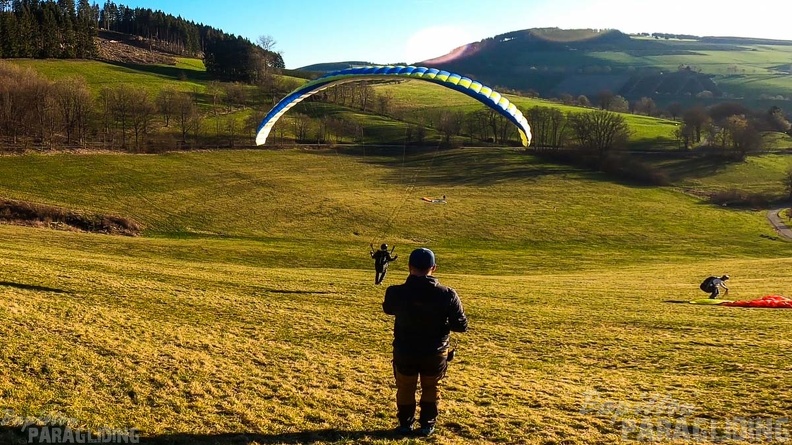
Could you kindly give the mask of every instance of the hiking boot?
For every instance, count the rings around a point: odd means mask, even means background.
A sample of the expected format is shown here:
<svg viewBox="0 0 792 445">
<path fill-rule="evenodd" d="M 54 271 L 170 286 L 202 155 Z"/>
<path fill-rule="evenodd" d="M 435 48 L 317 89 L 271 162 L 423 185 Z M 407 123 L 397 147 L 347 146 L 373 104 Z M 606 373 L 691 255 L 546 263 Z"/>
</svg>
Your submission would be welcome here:
<svg viewBox="0 0 792 445">
<path fill-rule="evenodd" d="M 395 434 L 404 436 L 413 434 L 412 433 L 412 427 L 408 425 L 398 425 L 394 430 Z"/>
<path fill-rule="evenodd" d="M 418 429 L 417 432 L 418 435 L 423 437 L 427 437 L 431 435 L 432 435 L 435 430 L 435 426 L 433 425 L 429 425 L 427 426 L 423 426 Z"/>
</svg>

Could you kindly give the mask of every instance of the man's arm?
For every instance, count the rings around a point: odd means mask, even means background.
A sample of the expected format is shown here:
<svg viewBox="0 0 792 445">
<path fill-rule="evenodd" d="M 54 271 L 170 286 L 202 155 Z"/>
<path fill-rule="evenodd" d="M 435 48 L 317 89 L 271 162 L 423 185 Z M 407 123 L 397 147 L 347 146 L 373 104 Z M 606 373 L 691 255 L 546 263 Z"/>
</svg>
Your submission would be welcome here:
<svg viewBox="0 0 792 445">
<path fill-rule="evenodd" d="M 392 315 L 396 315 L 396 297 L 395 292 L 391 291 L 394 289 L 390 286 L 386 291 L 384 300 L 382 304 L 383 310 L 385 314 Z"/>
<path fill-rule="evenodd" d="M 449 330 L 456 332 L 466 332 L 468 328 L 468 321 L 463 309 L 461 301 L 455 290 L 449 290 L 453 293 L 449 308 L 448 321 L 449 319 Z"/>
</svg>

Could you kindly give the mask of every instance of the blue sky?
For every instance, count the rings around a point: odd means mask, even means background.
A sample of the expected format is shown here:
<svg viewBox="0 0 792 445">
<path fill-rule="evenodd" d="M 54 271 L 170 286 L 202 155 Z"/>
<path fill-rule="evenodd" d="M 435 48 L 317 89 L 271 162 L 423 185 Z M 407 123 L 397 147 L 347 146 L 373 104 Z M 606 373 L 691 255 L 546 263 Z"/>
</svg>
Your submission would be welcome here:
<svg viewBox="0 0 792 445">
<path fill-rule="evenodd" d="M 707 0 L 452 0 L 248 0 L 115 0 L 118 4 L 155 9 L 246 37 L 255 42 L 262 35 L 269 35 L 276 41 L 275 50 L 281 52 L 287 68 L 297 68 L 316 63 L 358 60 L 381 64 L 402 62 L 411 63 L 442 55 L 459 46 L 511 31 L 539 27 L 618 29 L 624 32 L 659 32 L 707 35 L 757 37 L 792 40 L 792 22 L 788 0 L 761 0 L 735 3 Z"/>
</svg>

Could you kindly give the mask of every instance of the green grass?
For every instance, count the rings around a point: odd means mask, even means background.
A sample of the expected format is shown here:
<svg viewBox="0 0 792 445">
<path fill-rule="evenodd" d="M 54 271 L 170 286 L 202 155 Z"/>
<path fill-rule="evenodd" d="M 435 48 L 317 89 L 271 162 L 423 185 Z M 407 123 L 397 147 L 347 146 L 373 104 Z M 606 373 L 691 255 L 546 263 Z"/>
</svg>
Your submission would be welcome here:
<svg viewBox="0 0 792 445">
<path fill-rule="evenodd" d="M 748 157 L 745 162 L 733 163 L 725 163 L 721 160 L 711 158 L 681 159 L 661 162 L 656 165 L 668 173 L 677 184 L 683 187 L 689 187 L 709 191 L 719 191 L 732 189 L 743 190 L 754 193 L 766 193 L 780 197 L 789 195 L 784 190 L 782 180 L 787 171 L 792 167 L 792 160 L 785 155 L 768 154 Z"/>
<path fill-rule="evenodd" d="M 122 85 L 132 85 L 147 90 L 152 98 L 164 88 L 199 94 L 199 103 L 206 108 L 210 100 L 206 93 L 211 80 L 206 75 L 202 60 L 178 57 L 176 66 L 118 64 L 81 60 L 13 60 L 12 63 L 31 68 L 50 79 L 55 80 L 76 76 L 83 77 L 96 96 L 102 88 Z M 408 123 L 425 123 L 427 115 L 440 113 L 445 110 L 461 111 L 467 113 L 486 108 L 480 102 L 467 96 L 427 82 L 409 82 L 375 85 L 378 94 L 389 94 L 392 98 L 392 109 L 401 111 L 404 116 L 402 121 L 367 113 L 362 113 L 336 106 L 329 106 L 316 103 L 307 103 L 294 110 L 304 112 L 310 115 L 318 115 L 318 111 L 337 113 L 362 125 L 364 130 L 363 141 L 369 143 L 403 143 Z M 677 124 L 669 121 L 628 114 L 623 114 L 632 131 L 631 140 L 636 146 L 657 148 L 674 147 L 673 132 Z M 587 111 L 579 107 L 567 106 L 549 101 L 506 95 L 508 99 L 524 110 L 536 106 L 551 107 L 574 113 Z M 248 87 L 249 102 L 264 110 L 268 110 L 270 106 L 255 88 Z M 280 79 L 286 89 L 295 88 L 305 80 L 282 75 Z M 217 123 L 209 116 L 204 123 L 204 128 L 208 134 L 216 134 Z M 441 136 L 431 128 L 427 132 L 426 141 L 431 144 L 439 143 Z M 238 113 L 240 126 L 248 121 L 249 112 Z M 293 129 L 285 128 L 286 136 L 293 138 Z M 288 113 L 279 125 L 288 126 Z M 467 137 L 457 137 L 458 142 L 467 142 Z M 241 139 L 252 140 L 244 131 Z M 225 125 L 228 116 L 223 116 L 220 125 Z M 175 126 L 170 132 L 176 132 Z M 517 140 L 516 131 L 513 138 Z"/>
<path fill-rule="evenodd" d="M 619 65 L 637 67 L 651 67 L 675 70 L 681 65 L 688 65 L 701 68 L 703 72 L 721 75 L 727 74 L 729 67 L 737 67 L 738 71 L 745 70 L 749 73 L 768 73 L 770 68 L 789 63 L 789 58 L 792 53 L 792 46 L 777 46 L 747 45 L 731 46 L 731 48 L 741 48 L 741 50 L 735 50 L 725 49 L 720 51 L 710 50 L 702 50 L 700 43 L 674 41 L 668 43 L 668 48 L 672 50 L 690 50 L 690 54 L 662 54 L 642 55 L 639 50 L 633 53 L 617 52 L 591 52 L 586 54 L 592 57 Z"/>
<path fill-rule="evenodd" d="M 783 96 L 788 98 L 792 96 L 792 82 L 789 80 L 792 75 L 788 74 L 768 73 L 760 74 L 745 74 L 724 76 L 718 79 L 718 83 L 724 87 L 743 97 L 748 96 L 760 96 L 762 95 L 770 97 Z"/>
<path fill-rule="evenodd" d="M 732 428 L 736 417 L 778 419 L 788 417 L 792 312 L 676 304 L 703 296 L 696 286 L 704 275 L 729 272 L 733 297 L 749 299 L 771 293 L 792 294 L 792 244 L 777 239 L 761 213 L 714 208 L 672 190 L 633 187 L 610 182 L 598 175 L 543 163 L 513 150 L 390 151 L 344 152 L 296 150 L 233 151 L 145 155 L 35 155 L 0 158 L 0 195 L 131 215 L 149 227 L 145 237 L 130 238 L 0 225 L 0 394 L 0 407 L 7 415 L 0 433 L 2 443 L 25 439 L 16 433 L 23 418 L 61 417 L 84 429 L 139 427 L 143 436 L 165 443 L 404 443 L 383 432 L 394 426 L 394 394 L 389 359 L 391 319 L 380 312 L 383 288 L 374 286 L 367 251 L 369 241 L 388 241 L 403 255 L 413 246 L 428 245 L 438 253 L 440 280 L 458 289 L 471 321 L 471 332 L 457 336 L 461 355 L 450 366 L 435 443 L 613 444 L 621 442 L 623 421 L 647 419 L 657 422 L 678 417 L 678 403 L 688 407 L 684 418 L 705 418 Z M 394 263 L 386 283 L 400 282 L 407 273 L 402 259 Z M 422 204 L 420 196 L 447 194 L 447 206 Z"/>
<path fill-rule="evenodd" d="M 429 113 L 439 113 L 445 110 L 468 113 L 487 108 L 482 103 L 470 97 L 441 86 L 421 81 L 407 81 L 405 82 L 376 85 L 375 90 L 379 94 L 392 96 L 392 105 L 394 109 L 400 109 L 409 111 L 406 115 L 405 120 L 416 119 Z M 673 133 L 678 124 L 674 121 L 624 113 L 623 115 L 632 132 L 630 142 L 643 146 L 670 147 L 675 145 Z M 509 94 L 504 95 L 524 112 L 535 106 L 556 108 L 565 113 L 577 113 L 590 111 L 590 109 L 565 105 L 545 100 L 522 97 Z"/>
<path fill-rule="evenodd" d="M 160 65 L 142 65 L 118 64 L 87 60 L 25 59 L 15 59 L 10 62 L 25 67 L 29 67 L 52 80 L 78 76 L 85 78 L 86 82 L 96 95 L 102 87 L 112 87 L 120 85 L 130 85 L 147 90 L 150 94 L 155 94 L 165 87 L 169 87 L 179 91 L 192 92 L 203 92 L 208 81 L 201 60 L 180 58 L 176 66 Z M 183 74 L 184 80 L 179 79 Z"/>
<path fill-rule="evenodd" d="M 558 261 L 570 266 L 599 258 L 576 257 L 595 247 L 613 262 L 634 262 L 667 257 L 683 250 L 690 255 L 740 251 L 773 253 L 777 244 L 759 236 L 772 234 L 761 213 L 735 213 L 705 206 L 683 219 L 676 218 L 680 208 L 696 207 L 692 199 L 672 191 L 609 183 L 605 176 L 563 167 L 550 167 L 521 152 L 503 149 L 424 150 L 413 154 L 399 148 L 350 153 L 327 150 L 242 151 L 205 153 L 175 153 L 155 156 L 101 155 L 35 155 L 4 158 L 0 166 L 0 195 L 50 204 L 65 204 L 100 213 L 113 213 L 130 217 L 143 224 L 152 236 L 181 237 L 194 235 L 269 240 L 296 240 L 347 245 L 349 249 L 385 236 L 409 244 L 425 242 L 447 246 L 486 248 L 496 256 L 516 249 L 513 260 L 500 266 L 515 271 L 545 266 L 531 255 L 566 252 Z M 445 194 L 459 206 L 426 207 L 419 198 Z M 709 247 L 722 232 L 735 233 L 743 246 Z M 337 258 L 314 259 L 318 265 L 333 265 Z M 679 237 L 687 239 L 684 246 L 676 245 Z M 459 258 L 462 264 L 474 265 L 469 259 Z M 636 243 L 643 245 L 640 253 L 633 250 Z M 557 227 L 556 221 L 565 221 L 564 227 Z"/>
</svg>

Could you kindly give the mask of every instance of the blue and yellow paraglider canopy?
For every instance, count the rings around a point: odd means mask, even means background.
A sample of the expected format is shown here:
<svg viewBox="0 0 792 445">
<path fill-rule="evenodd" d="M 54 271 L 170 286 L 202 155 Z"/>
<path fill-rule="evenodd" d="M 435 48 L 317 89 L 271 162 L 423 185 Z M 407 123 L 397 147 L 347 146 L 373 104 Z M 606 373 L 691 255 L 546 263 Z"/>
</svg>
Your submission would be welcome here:
<svg viewBox="0 0 792 445">
<path fill-rule="evenodd" d="M 265 117 L 258 128 L 256 138 L 256 145 L 264 145 L 271 130 L 280 117 L 295 105 L 310 96 L 330 87 L 346 83 L 370 80 L 378 80 L 389 77 L 405 79 L 416 79 L 431 82 L 463 93 L 479 101 L 493 109 L 517 126 L 523 146 L 527 147 L 531 140 L 531 133 L 529 125 L 526 119 L 516 106 L 496 91 L 478 82 L 466 77 L 433 68 L 410 66 L 370 66 L 366 67 L 351 68 L 333 72 L 309 82 L 293 91 L 276 104 Z"/>
</svg>

